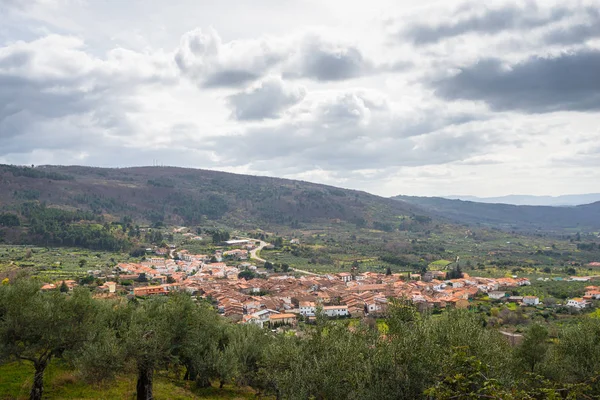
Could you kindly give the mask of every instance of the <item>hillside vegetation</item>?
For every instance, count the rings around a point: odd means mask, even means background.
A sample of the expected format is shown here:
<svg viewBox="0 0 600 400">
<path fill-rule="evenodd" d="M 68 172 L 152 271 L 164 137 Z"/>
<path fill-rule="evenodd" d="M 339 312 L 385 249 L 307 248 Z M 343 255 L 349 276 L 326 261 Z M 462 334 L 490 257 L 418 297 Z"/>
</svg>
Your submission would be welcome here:
<svg viewBox="0 0 600 400">
<path fill-rule="evenodd" d="M 360 226 L 381 225 L 395 216 L 412 215 L 422 212 L 415 206 L 362 192 L 299 181 L 243 175 L 214 171 L 168 167 L 144 167 L 113 169 L 70 166 L 17 167 L 8 165 L 0 165 L 0 211 L 21 213 L 22 204 L 29 201 L 67 210 L 81 210 L 116 219 L 127 216 L 139 222 L 172 224 L 200 224 L 208 220 L 218 220 L 231 226 L 253 228 L 257 226 L 284 225 L 294 228 L 303 223 L 327 222 L 339 220 L 354 223 Z"/>
<path fill-rule="evenodd" d="M 528 206 L 518 206 L 506 204 L 490 204 L 468 201 L 456 200 L 434 197 L 396 196 L 394 199 L 421 207 L 431 214 L 446 217 L 459 223 L 485 225 L 524 231 L 551 230 L 561 230 L 596 231 L 600 229 L 600 202 L 572 207 Z"/>
</svg>

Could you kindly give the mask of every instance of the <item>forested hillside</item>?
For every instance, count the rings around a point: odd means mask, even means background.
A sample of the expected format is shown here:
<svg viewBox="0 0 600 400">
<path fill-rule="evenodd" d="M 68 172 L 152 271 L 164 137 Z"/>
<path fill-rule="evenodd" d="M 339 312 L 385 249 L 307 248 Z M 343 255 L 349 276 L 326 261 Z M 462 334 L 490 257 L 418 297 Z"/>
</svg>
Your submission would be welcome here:
<svg viewBox="0 0 600 400">
<path fill-rule="evenodd" d="M 506 204 L 491 204 L 434 197 L 398 196 L 393 198 L 407 204 L 417 205 L 432 214 L 449 218 L 456 222 L 506 228 L 512 230 L 528 231 L 545 230 L 563 230 L 568 229 L 586 231 L 597 231 L 600 227 L 600 202 L 572 207 L 528 206 L 518 206 Z"/>
<path fill-rule="evenodd" d="M 423 228 L 437 223 L 416 206 L 362 192 L 300 181 L 243 175 L 214 171 L 168 167 L 144 167 L 115 169 L 69 166 L 20 167 L 0 164 L 0 242 L 52 246 L 73 246 L 113 251 L 126 250 L 143 243 L 145 235 L 140 235 L 140 227 L 181 225 L 220 229 L 273 229 L 279 231 L 344 226 L 346 230 L 365 228 L 388 232 Z"/>
<path fill-rule="evenodd" d="M 134 220 L 151 223 L 162 222 L 166 224 L 198 224 L 206 220 L 222 220 L 235 226 L 250 226 L 274 224 L 287 225 L 336 220 L 352 222 L 363 226 L 386 221 L 395 216 L 419 213 L 418 208 L 408 204 L 360 192 L 304 182 L 273 178 L 242 175 L 214 171 L 166 167 L 148 167 L 111 169 L 71 166 L 18 167 L 3 165 L 0 169 L 0 211 L 18 211 L 21 204 L 26 201 L 31 201 L 70 210 L 81 210 L 116 218 L 130 215 Z"/>
</svg>

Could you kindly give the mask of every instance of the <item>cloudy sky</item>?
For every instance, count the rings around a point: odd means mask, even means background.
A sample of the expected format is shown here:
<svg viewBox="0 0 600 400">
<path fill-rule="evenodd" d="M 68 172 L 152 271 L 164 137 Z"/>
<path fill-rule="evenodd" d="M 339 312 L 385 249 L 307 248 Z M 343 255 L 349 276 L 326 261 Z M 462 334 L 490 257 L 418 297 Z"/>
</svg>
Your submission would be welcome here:
<svg viewBox="0 0 600 400">
<path fill-rule="evenodd" d="M 540 1 L 259 0 L 0 0 L 0 163 L 27 164 L 77 164 L 99 166 L 175 165 L 299 179 L 364 190 L 385 196 L 399 194 L 428 195 L 468 194 L 482 196 L 600 192 L 600 0 Z"/>
</svg>

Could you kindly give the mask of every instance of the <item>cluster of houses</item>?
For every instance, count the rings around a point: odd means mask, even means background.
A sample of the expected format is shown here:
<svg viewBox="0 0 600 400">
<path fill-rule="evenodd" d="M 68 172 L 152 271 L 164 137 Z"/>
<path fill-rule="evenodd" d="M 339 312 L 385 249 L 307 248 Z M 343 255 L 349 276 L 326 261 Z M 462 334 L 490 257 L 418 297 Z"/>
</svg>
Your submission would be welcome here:
<svg viewBox="0 0 600 400">
<path fill-rule="evenodd" d="M 247 241 L 234 241 L 239 248 L 222 252 L 217 250 L 213 255 L 193 254 L 185 250 L 178 251 L 175 259 L 159 257 L 148 258 L 140 263 L 119 263 L 115 269 L 115 275 L 106 277 L 107 281 L 96 289 L 102 294 L 108 295 L 124 293 L 134 296 L 163 295 L 176 290 L 183 290 L 211 301 L 222 315 L 236 322 L 254 324 L 261 326 L 295 325 L 298 319 L 313 319 L 319 310 L 326 316 L 336 318 L 386 315 L 389 298 L 397 298 L 412 302 L 422 309 L 451 307 L 468 308 L 471 300 L 482 293 L 492 300 L 518 303 L 525 306 L 537 306 L 541 300 L 535 296 L 512 296 L 510 288 L 531 285 L 528 278 L 491 278 L 464 276 L 460 279 L 445 279 L 446 273 L 442 271 L 429 271 L 424 274 L 386 274 L 371 272 L 355 273 L 343 272 L 335 274 L 314 275 L 297 277 L 284 274 L 262 275 L 262 279 L 241 280 L 238 275 L 242 271 L 248 269 L 258 272 L 256 267 L 246 261 L 253 244 Z M 567 306 L 585 309 L 593 299 L 600 299 L 600 288 L 589 285 L 583 298 L 568 299 Z M 74 281 L 64 281 L 70 289 L 78 283 Z M 57 288 L 52 284 L 46 284 L 43 289 L 48 290 Z"/>
<path fill-rule="evenodd" d="M 409 280 L 406 274 L 385 275 L 380 273 L 366 272 L 358 274 L 345 272 L 334 274 L 295 277 L 290 275 L 275 274 L 247 281 L 237 277 L 241 270 L 254 267 L 247 263 L 231 266 L 221 260 L 228 256 L 231 261 L 238 261 L 248 254 L 241 249 L 212 255 L 194 255 L 184 250 L 177 253 L 179 260 L 149 260 L 140 264 L 118 264 L 117 269 L 121 274 L 120 279 L 136 276 L 143 273 L 152 280 L 162 281 L 170 277 L 170 283 L 164 282 L 160 285 L 134 287 L 129 293 L 138 296 L 144 296 L 167 293 L 172 290 L 185 290 L 197 296 L 209 299 L 223 316 L 238 322 L 272 326 L 282 324 L 294 325 L 299 318 L 314 318 L 318 310 L 328 317 L 359 317 L 367 315 L 378 316 L 386 313 L 389 298 L 400 298 L 411 301 L 422 308 L 445 307 L 467 308 L 475 296 L 482 293 L 488 294 L 489 298 L 499 300 L 507 298 L 507 292 L 500 290 L 532 284 L 525 278 L 485 278 L 465 276 L 460 279 L 446 280 L 443 271 L 430 271 L 423 275 L 411 274 Z M 519 298 L 510 297 L 508 301 L 517 301 L 525 305 L 539 305 L 539 299 L 531 295 Z"/>
</svg>

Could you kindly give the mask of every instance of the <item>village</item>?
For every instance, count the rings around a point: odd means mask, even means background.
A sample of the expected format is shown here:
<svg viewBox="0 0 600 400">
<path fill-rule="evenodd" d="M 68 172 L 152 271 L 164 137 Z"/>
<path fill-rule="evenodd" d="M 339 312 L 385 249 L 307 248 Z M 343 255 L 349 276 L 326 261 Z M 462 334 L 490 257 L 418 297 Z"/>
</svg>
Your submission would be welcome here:
<svg viewBox="0 0 600 400">
<path fill-rule="evenodd" d="M 252 239 L 237 239 L 224 242 L 225 250 L 217 250 L 212 254 L 193 254 L 184 249 L 155 249 L 155 254 L 139 263 L 118 263 L 110 275 L 98 271 L 89 271 L 99 282 L 95 290 L 97 297 L 115 297 L 121 295 L 136 297 L 164 295 L 174 291 L 185 291 L 196 297 L 210 301 L 221 315 L 237 323 L 255 324 L 263 327 L 296 326 L 299 321 L 312 321 L 318 312 L 329 318 L 385 317 L 388 303 L 393 298 L 413 303 L 421 310 L 436 310 L 448 308 L 469 308 L 475 299 L 485 298 L 490 301 L 537 307 L 543 306 L 538 296 L 516 296 L 511 293 L 514 288 L 531 285 L 530 279 L 516 276 L 498 278 L 474 277 L 464 273 L 461 279 L 446 279 L 448 271 L 428 271 L 422 275 L 411 273 L 342 272 L 318 275 L 292 269 L 287 272 L 273 273 L 261 267 L 265 260 L 257 257 L 257 251 L 270 244 Z M 577 311 L 593 306 L 591 301 L 600 299 L 600 287 L 587 285 L 584 297 L 568 299 L 565 305 Z M 70 290 L 79 284 L 74 280 L 66 280 L 59 284 Z M 43 285 L 42 290 L 57 289 L 58 282 Z M 587 282 L 591 277 L 571 277 L 569 280 Z"/>
</svg>

